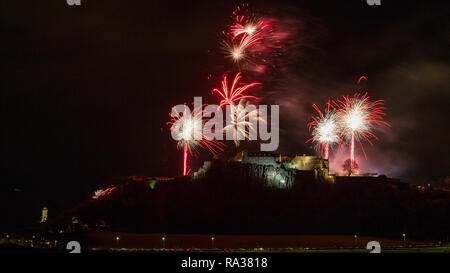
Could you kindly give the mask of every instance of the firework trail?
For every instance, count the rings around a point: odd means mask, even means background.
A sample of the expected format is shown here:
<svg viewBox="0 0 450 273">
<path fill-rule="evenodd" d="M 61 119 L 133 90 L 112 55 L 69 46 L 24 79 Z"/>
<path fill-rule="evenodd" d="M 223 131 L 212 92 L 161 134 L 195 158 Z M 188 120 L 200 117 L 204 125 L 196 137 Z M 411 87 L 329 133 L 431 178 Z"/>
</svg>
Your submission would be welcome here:
<svg viewBox="0 0 450 273">
<path fill-rule="evenodd" d="M 350 142 L 350 157 L 351 167 L 353 170 L 355 159 L 354 153 L 355 145 L 355 141 L 358 141 L 365 156 L 367 158 L 363 147 L 361 141 L 366 141 L 372 145 L 370 138 L 378 139 L 376 135 L 373 132 L 376 126 L 384 125 L 390 127 L 389 123 L 385 122 L 383 119 L 385 115 L 384 111 L 385 109 L 383 100 L 371 101 L 367 91 L 365 94 L 355 93 L 352 98 L 348 95 L 344 96 L 336 101 L 335 103 L 339 109 L 338 114 L 339 115 L 338 124 L 341 130 L 341 137 Z"/>
<path fill-rule="evenodd" d="M 357 81 L 358 85 L 362 80 L 366 80 L 367 82 L 367 77 L 363 75 L 361 76 L 360 77 Z"/>
<path fill-rule="evenodd" d="M 230 104 L 231 111 L 230 112 L 230 117 L 231 123 L 223 129 L 225 133 L 231 131 L 233 132 L 233 138 L 236 146 L 238 147 L 241 140 L 246 140 L 251 139 L 251 134 L 256 133 L 256 129 L 254 125 L 256 125 L 257 121 L 266 122 L 260 115 L 260 111 L 255 108 L 251 109 L 246 107 L 251 106 L 250 102 L 242 98 L 237 106 Z"/>
<path fill-rule="evenodd" d="M 233 23 L 230 28 L 233 39 L 242 34 L 246 34 L 250 35 L 257 31 L 257 27 L 256 23 L 258 20 L 254 17 L 255 12 L 251 9 L 248 3 L 244 3 L 244 4 L 237 6 L 233 12 L 232 10 L 232 15 Z"/>
<path fill-rule="evenodd" d="M 241 74 L 240 72 L 235 75 L 234 79 L 230 88 L 229 88 L 226 74 L 223 78 L 222 83 L 222 90 L 216 89 L 218 88 L 213 89 L 212 93 L 217 92 L 222 98 L 219 104 L 219 108 L 225 105 L 232 105 L 234 106 L 236 102 L 242 99 L 257 99 L 257 97 L 245 94 L 248 89 L 260 84 L 261 83 L 253 83 L 247 84 L 237 87 L 238 83 L 241 78 Z"/>
<path fill-rule="evenodd" d="M 269 27 L 265 20 L 261 19 L 254 20 L 257 22 L 250 21 L 244 18 L 246 17 L 242 16 L 238 18 L 234 24 L 230 26 L 230 33 L 233 39 L 241 38 L 246 37 L 251 37 L 255 41 L 262 39 L 264 34 L 264 30 Z"/>
<path fill-rule="evenodd" d="M 183 175 L 188 175 L 187 162 L 188 151 L 191 156 L 196 154 L 198 148 L 204 148 L 213 154 L 219 151 L 223 151 L 224 144 L 204 135 L 203 130 L 203 125 L 208 120 L 203 119 L 204 110 L 197 108 L 191 112 L 188 106 L 184 105 L 183 112 L 178 112 L 175 107 L 172 110 L 169 114 L 171 118 L 167 123 L 170 127 L 171 132 L 174 139 L 178 139 L 177 144 L 177 149 L 183 149 Z"/>
<path fill-rule="evenodd" d="M 315 143 L 317 149 L 320 153 L 324 155 L 324 159 L 328 160 L 329 156 L 329 149 L 335 144 L 340 144 L 341 140 L 337 124 L 337 116 L 335 108 L 332 106 L 330 101 L 328 100 L 326 109 L 324 113 L 322 113 L 316 104 L 311 105 L 315 110 L 317 112 L 317 116 L 312 116 L 312 121 L 307 124 L 310 129 L 312 134 L 312 137 L 306 141 L 306 143 L 310 142 Z"/>
<path fill-rule="evenodd" d="M 245 24 L 243 25 L 239 23 L 235 23 L 237 24 L 231 26 L 231 32 L 233 36 L 233 38 L 236 38 L 242 35 L 253 35 L 259 31 L 258 25 L 256 25 L 252 23 Z"/>
</svg>

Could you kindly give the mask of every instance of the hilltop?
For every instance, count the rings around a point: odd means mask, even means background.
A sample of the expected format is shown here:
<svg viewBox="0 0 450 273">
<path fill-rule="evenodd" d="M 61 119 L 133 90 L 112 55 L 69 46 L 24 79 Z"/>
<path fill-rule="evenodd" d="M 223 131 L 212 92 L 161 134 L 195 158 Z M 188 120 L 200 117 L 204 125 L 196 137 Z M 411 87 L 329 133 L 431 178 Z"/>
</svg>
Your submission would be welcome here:
<svg viewBox="0 0 450 273">
<path fill-rule="evenodd" d="M 354 234 L 391 237 L 396 238 L 405 232 L 410 238 L 419 239 L 448 240 L 450 225 L 450 194 L 445 192 L 419 190 L 415 187 L 404 187 L 390 182 L 350 181 L 322 182 L 304 177 L 297 177 L 290 189 L 282 189 L 258 183 L 248 176 L 249 165 L 230 162 L 213 161 L 208 172 L 201 178 L 194 179 L 190 176 L 164 180 L 128 179 L 108 193 L 95 199 L 86 200 L 75 207 L 50 220 L 45 227 L 53 229 L 65 229 L 74 216 L 91 228 L 102 223 L 113 231 L 149 233 L 238 234 Z"/>
</svg>

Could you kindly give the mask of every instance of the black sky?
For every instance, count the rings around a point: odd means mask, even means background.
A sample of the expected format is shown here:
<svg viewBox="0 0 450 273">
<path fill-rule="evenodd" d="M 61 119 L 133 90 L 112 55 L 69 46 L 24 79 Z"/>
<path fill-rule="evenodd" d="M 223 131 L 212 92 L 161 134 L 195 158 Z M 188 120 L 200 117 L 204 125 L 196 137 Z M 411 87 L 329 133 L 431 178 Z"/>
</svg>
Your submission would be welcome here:
<svg viewBox="0 0 450 273">
<path fill-rule="evenodd" d="M 69 7 L 64 0 L 54 1 L 1 1 L 2 44 L 2 191 L 8 191 L 16 187 L 48 196 L 65 195 L 70 199 L 70 191 L 92 190 L 103 180 L 134 174 L 155 175 L 173 175 L 179 172 L 181 157 L 169 135 L 165 124 L 171 105 L 192 101 L 194 95 L 199 95 L 209 102 L 215 102 L 209 91 L 219 83 L 221 74 L 232 68 L 220 54 L 220 32 L 229 21 L 231 12 L 240 1 L 143 1 L 81 0 L 81 7 Z M 450 31 L 448 20 L 449 7 L 432 1 L 382 1 L 381 7 L 368 6 L 365 0 L 322 1 L 255 1 L 250 3 L 260 11 L 288 23 L 299 35 L 291 37 L 284 56 L 280 58 L 275 75 L 262 79 L 266 84 L 261 91 L 265 95 L 264 102 L 279 104 L 281 125 L 280 152 L 292 154 L 314 153 L 304 142 L 308 134 L 306 123 L 312 112 L 311 103 L 324 103 L 329 97 L 337 97 L 363 87 L 375 98 L 385 98 L 391 129 L 378 132 L 380 139 L 373 147 L 366 145 L 369 158 L 365 165 L 370 169 L 416 183 L 422 180 L 447 176 L 449 167 L 449 144 L 448 109 L 450 81 L 449 51 Z M 362 87 L 355 84 L 359 75 L 366 75 L 369 80 Z"/>
</svg>

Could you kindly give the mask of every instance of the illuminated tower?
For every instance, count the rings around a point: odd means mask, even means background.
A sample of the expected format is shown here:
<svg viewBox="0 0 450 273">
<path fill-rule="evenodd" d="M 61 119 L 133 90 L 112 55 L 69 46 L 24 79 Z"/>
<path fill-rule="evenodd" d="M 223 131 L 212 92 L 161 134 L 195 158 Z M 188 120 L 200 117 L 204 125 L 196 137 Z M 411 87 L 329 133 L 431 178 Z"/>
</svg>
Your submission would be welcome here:
<svg viewBox="0 0 450 273">
<path fill-rule="evenodd" d="M 42 223 L 43 223 L 47 221 L 48 216 L 47 212 L 48 213 L 47 207 L 45 205 L 42 210 L 41 224 Z"/>
</svg>

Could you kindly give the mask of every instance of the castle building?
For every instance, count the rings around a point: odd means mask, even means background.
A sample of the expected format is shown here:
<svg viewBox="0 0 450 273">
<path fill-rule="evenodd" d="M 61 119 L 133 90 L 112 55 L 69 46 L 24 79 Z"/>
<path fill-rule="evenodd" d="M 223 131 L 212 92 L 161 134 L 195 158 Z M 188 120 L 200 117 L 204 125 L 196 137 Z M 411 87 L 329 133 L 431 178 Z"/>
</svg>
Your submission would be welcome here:
<svg viewBox="0 0 450 273">
<path fill-rule="evenodd" d="M 290 166 L 296 170 L 305 171 L 314 171 L 314 178 L 317 180 L 321 180 L 325 181 L 329 180 L 329 161 L 319 157 L 315 156 L 305 155 L 300 156 L 295 156 L 290 162 Z"/>
<path fill-rule="evenodd" d="M 241 162 L 247 164 L 268 165 L 279 167 L 280 165 L 280 156 L 279 154 L 265 153 L 248 153 L 245 149 L 242 153 L 242 157 Z"/>
<path fill-rule="evenodd" d="M 282 156 L 281 154 L 256 152 L 257 153 L 249 153 L 246 149 L 227 161 L 231 162 L 239 162 L 243 168 L 247 170 L 250 177 L 257 182 L 266 184 L 267 186 L 281 188 L 291 188 L 297 178 L 313 179 L 317 181 L 325 181 L 334 182 L 333 176 L 329 176 L 329 161 L 316 156 L 309 156 L 305 155 L 292 157 Z M 193 173 L 192 177 L 196 179 L 204 177 L 211 167 L 211 161 L 206 161 L 198 171 Z"/>
</svg>

